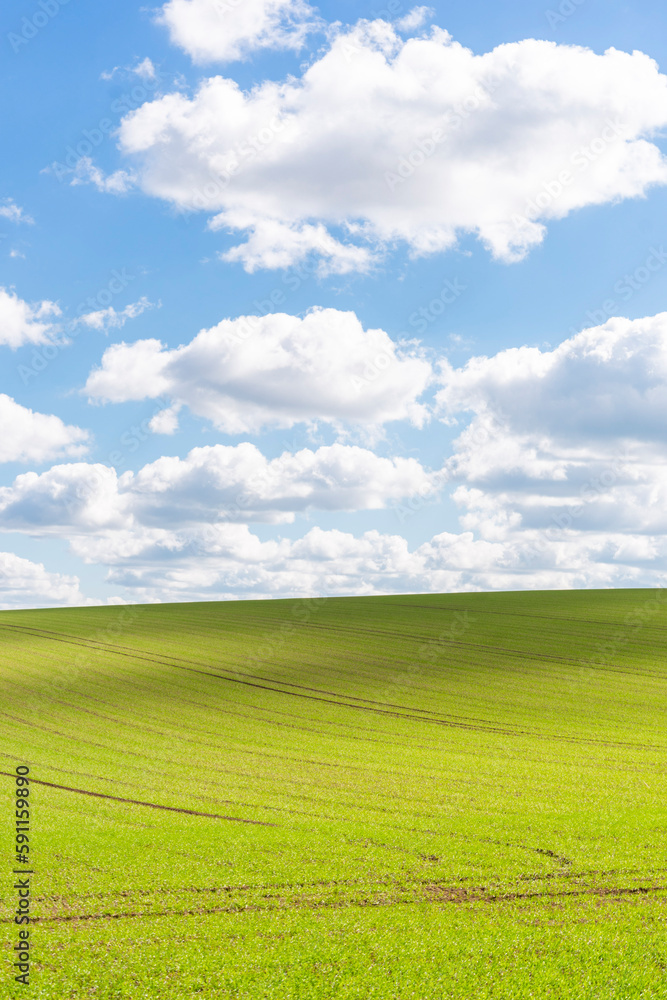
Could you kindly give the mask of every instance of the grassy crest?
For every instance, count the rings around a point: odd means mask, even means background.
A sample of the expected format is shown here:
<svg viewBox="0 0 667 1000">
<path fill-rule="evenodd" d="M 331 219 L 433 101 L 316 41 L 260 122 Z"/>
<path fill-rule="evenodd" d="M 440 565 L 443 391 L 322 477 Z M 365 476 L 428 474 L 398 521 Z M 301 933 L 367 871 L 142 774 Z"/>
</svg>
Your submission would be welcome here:
<svg viewBox="0 0 667 1000">
<path fill-rule="evenodd" d="M 283 1000 L 395 998 L 620 1000 L 667 997 L 667 662 L 667 598 L 663 592 L 634 590 L 441 595 L 46 610 L 0 614 L 2 842 L 12 843 L 13 771 L 20 762 L 31 766 L 34 910 L 31 1000 L 235 998 Z M 10 977 L 14 898 L 9 888 L 3 892 L 3 997 L 28 996 Z"/>
</svg>

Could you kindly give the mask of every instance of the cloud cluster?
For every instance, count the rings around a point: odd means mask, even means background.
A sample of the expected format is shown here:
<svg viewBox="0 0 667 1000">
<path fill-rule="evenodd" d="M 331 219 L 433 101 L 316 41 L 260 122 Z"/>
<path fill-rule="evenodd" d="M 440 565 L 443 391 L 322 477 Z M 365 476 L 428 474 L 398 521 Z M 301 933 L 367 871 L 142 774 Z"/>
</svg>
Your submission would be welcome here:
<svg viewBox="0 0 667 1000">
<path fill-rule="evenodd" d="M 308 32 L 316 26 L 313 8 L 304 0 L 170 0 L 160 10 L 157 20 L 168 28 L 171 41 L 185 51 L 197 63 L 226 62 L 243 59 L 256 49 L 300 49 Z"/>
<path fill-rule="evenodd" d="M 667 440 L 667 313 L 636 320 L 617 318 L 568 339 L 551 351 L 525 347 L 471 359 L 459 369 L 440 362 L 433 408 L 444 422 L 465 424 L 442 470 L 431 474 L 413 459 L 383 459 L 367 449 L 341 444 L 267 458 L 251 443 L 193 449 L 185 458 L 165 457 L 119 477 L 106 466 L 74 463 L 20 476 L 0 493 L 0 528 L 68 538 L 78 557 L 108 566 L 111 580 L 143 600 L 314 592 L 349 593 L 510 588 L 657 585 L 667 571 Z M 102 368 L 92 373 L 88 389 L 96 398 L 121 400 L 163 394 L 174 403 L 157 415 L 155 430 L 169 431 L 182 404 L 227 430 L 326 417 L 332 421 L 408 417 L 434 372 L 412 344 L 404 357 L 383 331 L 365 331 L 353 314 L 318 309 L 302 319 L 276 314 L 252 321 L 227 320 L 172 352 L 153 340 L 109 348 Z M 248 527 L 252 522 L 287 523 L 309 510 L 343 511 L 388 508 L 395 509 L 397 533 L 353 535 L 316 528 L 299 538 L 261 541 Z M 401 534 L 448 481 L 461 511 L 461 532 L 441 532 L 412 550 Z M 364 399 L 351 410 L 348 380 L 357 379 Z"/>
<path fill-rule="evenodd" d="M 267 459 L 250 443 L 194 449 L 183 459 L 166 457 L 117 478 L 113 469 L 81 463 L 57 466 L 40 475 L 26 473 L 0 492 L 0 528 L 68 538 L 77 557 L 107 566 L 110 582 L 126 588 L 136 601 L 281 595 L 664 585 L 667 574 L 667 442 L 664 437 L 667 391 L 667 313 L 639 320 L 615 319 L 570 338 L 551 351 L 523 347 L 472 359 L 459 369 L 442 362 L 435 405 L 445 421 L 469 420 L 443 470 L 430 474 L 412 459 L 382 459 L 368 450 L 341 444 Z M 287 522 L 303 511 L 377 509 L 385 505 L 395 510 L 397 533 L 367 532 L 358 537 L 343 531 L 314 528 L 299 538 L 262 540 L 250 530 L 249 522 Z M 413 548 L 403 536 L 407 520 L 416 516 L 449 480 L 462 511 L 460 532 L 441 532 Z"/>
<path fill-rule="evenodd" d="M 207 330 L 202 330 L 189 344 L 170 350 L 154 339 L 112 345 L 104 354 L 101 367 L 91 373 L 84 389 L 92 400 L 115 403 L 164 396 L 174 401 L 163 421 L 168 433 L 174 431 L 177 408 L 183 405 L 227 434 L 256 433 L 267 427 L 288 428 L 298 423 L 356 424 L 375 429 L 388 421 L 407 420 L 420 427 L 428 417 L 427 407 L 419 400 L 431 379 L 433 369 L 414 344 L 397 345 L 382 329 L 365 330 L 354 313 L 330 309 L 313 309 L 302 318 L 282 313 L 228 319 Z M 162 430 L 159 419 L 152 429 Z"/>
<path fill-rule="evenodd" d="M 109 583 L 126 589 L 126 596 L 135 601 L 165 601 L 302 596 L 312 594 L 344 595 L 419 592 L 439 592 L 665 585 L 667 574 L 667 545 L 665 538 L 639 539 L 640 549 L 632 536 L 605 532 L 591 533 L 582 538 L 562 537 L 542 546 L 540 533 L 526 532 L 501 541 L 476 537 L 472 531 L 440 533 L 421 545 L 412 548 L 401 534 L 368 531 L 359 536 L 340 530 L 315 527 L 299 538 L 262 540 L 244 523 L 218 523 L 214 525 L 184 525 L 176 529 L 139 527 L 71 536 L 71 550 L 84 561 L 107 566 Z"/>
<path fill-rule="evenodd" d="M 18 476 L 12 486 L 0 488 L 0 528 L 68 536 L 125 530 L 141 533 L 143 529 L 181 529 L 245 521 L 292 522 L 296 513 L 314 509 L 331 511 L 379 509 L 418 490 L 434 493 L 442 478 L 426 471 L 414 458 L 383 458 L 366 449 L 341 444 L 279 455 L 270 461 L 250 442 L 233 447 L 218 445 L 193 449 L 185 458 L 163 457 L 137 471 L 117 476 L 114 470 L 101 464 L 78 463 L 58 465 L 37 476 L 33 471 Z"/>
<path fill-rule="evenodd" d="M 667 183 L 667 162 L 653 139 L 667 123 L 667 86 L 654 61 L 642 53 L 610 49 L 601 56 L 586 48 L 528 39 L 477 56 L 437 27 L 427 37 L 402 38 L 390 24 L 378 19 L 335 34 L 328 49 L 297 78 L 264 83 L 245 93 L 234 81 L 217 75 L 203 81 L 194 96 L 173 92 L 146 103 L 122 120 L 119 145 L 137 168 L 112 181 L 122 186 L 134 174 L 142 190 L 183 210 L 209 212 L 212 226 L 247 235 L 248 240 L 225 254 L 251 270 L 261 267 L 285 267 L 313 254 L 322 256 L 322 268 L 341 272 L 370 267 L 375 256 L 400 240 L 417 256 L 451 248 L 462 233 L 475 233 L 498 260 L 517 261 L 544 238 L 546 223 L 584 207 L 642 196 L 651 185 Z M 200 0 L 174 0 L 164 9 L 198 30 L 203 21 L 184 16 L 203 8 L 213 17 L 214 5 Z M 244 0 L 237 10 L 250 10 L 250 0 Z"/>
</svg>

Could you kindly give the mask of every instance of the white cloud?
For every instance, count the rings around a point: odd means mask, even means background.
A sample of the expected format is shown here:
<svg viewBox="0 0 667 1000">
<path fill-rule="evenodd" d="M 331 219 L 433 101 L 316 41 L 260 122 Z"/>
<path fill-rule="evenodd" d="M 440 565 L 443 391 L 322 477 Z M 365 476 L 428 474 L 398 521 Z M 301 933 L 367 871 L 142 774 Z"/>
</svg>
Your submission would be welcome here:
<svg viewBox="0 0 667 1000">
<path fill-rule="evenodd" d="M 22 608 L 69 605 L 82 605 L 88 603 L 79 590 L 78 577 L 48 572 L 43 565 L 35 563 L 11 553 L 0 552 L 0 610 L 8 610 Z"/>
<path fill-rule="evenodd" d="M 100 79 L 108 81 L 113 79 L 117 73 L 135 75 L 146 81 L 152 82 L 158 80 L 158 73 L 150 57 L 146 57 L 134 66 L 114 66 L 111 71 L 103 71 L 100 75 Z"/>
<path fill-rule="evenodd" d="M 167 26 L 172 42 L 187 52 L 196 63 L 226 62 L 244 58 L 253 51 L 261 48 L 282 49 L 300 49 L 308 32 L 316 26 L 313 8 L 304 0 L 169 0 L 159 12 L 158 21 Z"/>
<path fill-rule="evenodd" d="M 180 405 L 175 404 L 156 413 L 149 421 L 149 428 L 154 433 L 168 435 L 173 435 L 178 430 Z"/>
<path fill-rule="evenodd" d="M 426 6 L 417 6 L 402 18 L 396 21 L 396 27 L 402 31 L 412 31 L 421 27 L 434 16 L 435 12 L 433 8 Z"/>
<path fill-rule="evenodd" d="M 149 81 L 154 81 L 157 77 L 157 72 L 153 63 L 149 57 L 145 57 L 142 61 L 137 64 L 133 69 L 133 73 L 143 79 Z"/>
<path fill-rule="evenodd" d="M 448 465 L 449 474 L 461 484 L 453 496 L 464 510 L 462 525 L 491 540 L 532 539 L 533 548 L 597 544 L 625 563 L 632 550 L 639 565 L 644 561 L 648 535 L 656 552 L 664 552 L 664 537 L 667 532 L 667 443 L 663 429 L 667 421 L 667 313 L 638 320 L 615 318 L 601 326 L 585 330 L 550 351 L 526 347 L 503 351 L 491 358 L 477 357 L 458 370 L 443 362 L 441 378 L 444 384 L 435 400 L 449 422 L 467 410 L 473 419 L 455 443 L 455 453 Z M 597 543 L 584 539 L 586 534 L 597 537 Z"/>
<path fill-rule="evenodd" d="M 263 427 L 291 427 L 298 423 L 356 424 L 372 429 L 392 420 L 408 420 L 420 427 L 428 417 L 427 407 L 418 400 L 431 380 L 431 367 L 414 344 L 396 345 L 382 329 L 365 330 L 354 313 L 328 309 L 313 309 L 303 318 L 278 313 L 227 320 L 208 330 L 202 330 L 189 344 L 169 351 L 158 340 L 142 340 L 132 344 L 113 344 L 103 355 L 101 367 L 90 374 L 85 389 L 91 400 L 119 402 L 164 396 L 229 434 L 259 432 Z M 174 429 L 174 410 L 168 424 Z"/>
<path fill-rule="evenodd" d="M 9 198 L 0 203 L 0 217 L 15 223 L 19 223 L 34 224 L 34 219 L 25 212 L 24 209 L 17 205 L 13 199 Z"/>
<path fill-rule="evenodd" d="M 76 557 L 106 566 L 111 580 L 138 601 L 302 595 L 312 593 L 361 593 L 640 586 L 663 586 L 667 578 L 667 411 L 667 313 L 638 320 L 618 318 L 569 338 L 552 350 L 523 347 L 474 358 L 458 369 L 443 361 L 436 404 L 444 421 L 469 420 L 442 471 L 431 474 L 412 459 L 383 459 L 364 448 L 336 445 L 267 459 L 250 443 L 194 449 L 185 458 L 165 457 L 117 478 L 114 470 L 82 463 L 56 466 L 41 475 L 26 473 L 0 492 L 0 528 L 67 538 Z M 246 522 L 288 523 L 301 512 L 381 509 L 394 509 L 397 531 L 352 533 L 315 527 L 299 538 L 259 539 Z M 198 385 L 205 370 L 218 378 L 212 364 L 230 332 L 246 332 L 237 320 L 203 332 L 204 353 L 165 352 L 157 341 L 139 341 L 158 390 L 174 376 L 168 365 L 177 354 L 181 383 L 187 374 Z M 411 547 L 402 534 L 447 481 L 461 510 L 461 530 L 440 532 L 429 541 Z M 269 372 L 287 342 L 293 359 L 312 338 L 301 337 L 303 320 L 282 316 L 277 340 L 258 341 Z M 135 375 L 137 392 L 146 376 L 130 353 L 117 373 L 117 387 Z M 239 339 L 241 344 L 274 328 L 272 315 Z M 283 386 L 279 378 L 262 381 L 263 389 Z M 336 336 L 340 357 L 349 355 L 344 340 Z"/>
<path fill-rule="evenodd" d="M 89 436 L 88 432 L 78 427 L 64 424 L 58 416 L 42 414 L 22 406 L 5 394 L 0 394 L 0 462 L 44 462 L 62 456 L 79 456 L 87 451 Z"/>
<path fill-rule="evenodd" d="M 136 302 L 128 304 L 123 310 L 117 310 L 112 306 L 84 314 L 75 321 L 75 325 L 82 324 L 99 331 L 122 328 L 128 320 L 136 318 L 146 310 L 155 307 L 145 296 Z"/>
<path fill-rule="evenodd" d="M 135 185 L 136 179 L 134 173 L 124 170 L 119 170 L 107 175 L 95 164 L 89 156 L 81 156 L 72 171 L 71 185 L 75 186 L 89 183 L 96 187 L 98 191 L 115 194 L 125 194 Z"/>
<path fill-rule="evenodd" d="M 55 302 L 47 301 L 31 304 L 20 299 L 14 291 L 0 287 L 0 344 L 15 349 L 27 343 L 38 344 L 50 341 L 58 331 L 58 327 L 52 319 L 61 315 L 61 310 Z"/>
<path fill-rule="evenodd" d="M 115 403 L 148 398 L 154 398 L 164 395 L 171 382 L 161 374 L 167 360 L 161 342 L 155 339 L 139 340 L 130 346 L 122 342 L 111 346 L 104 352 L 101 368 L 95 370 L 89 375 L 85 389 L 88 393 L 91 400 Z"/>
<path fill-rule="evenodd" d="M 640 560 L 632 537 L 612 534 L 587 535 L 584 539 L 554 541 L 544 549 L 535 548 L 535 538 L 529 534 L 500 541 L 475 538 L 473 532 L 439 533 L 429 541 L 412 549 L 402 535 L 368 531 L 357 537 L 344 531 L 314 528 L 300 538 L 262 541 L 244 524 L 219 523 L 172 530 L 158 527 L 71 536 L 72 550 L 86 562 L 107 565 L 109 583 L 127 588 L 134 600 L 187 600 L 249 597 L 286 597 L 313 594 L 350 594 L 442 592 L 531 588 L 535 589 L 663 585 L 667 574 L 667 546 L 664 537 L 645 542 Z"/>
<path fill-rule="evenodd" d="M 114 470 L 99 464 L 75 463 L 55 466 L 40 475 L 30 471 L 17 477 L 12 487 L 0 487 L 0 525 L 6 529 L 68 536 L 129 530 L 144 538 L 144 529 L 162 531 L 197 527 L 198 537 L 211 526 L 215 535 L 218 524 L 248 521 L 282 523 L 293 522 L 295 513 L 315 509 L 333 511 L 379 509 L 416 491 L 433 493 L 442 478 L 424 470 L 414 458 L 383 458 L 366 449 L 338 444 L 266 459 L 254 445 L 245 443 L 232 447 L 218 445 L 193 449 L 185 459 L 165 456 L 137 471 L 117 476 Z"/>
<path fill-rule="evenodd" d="M 145 104 L 122 119 L 120 149 L 136 162 L 136 183 L 146 192 L 183 210 L 209 212 L 214 226 L 247 235 L 248 242 L 227 252 L 226 259 L 241 260 L 247 268 L 283 267 L 324 246 L 323 268 L 366 267 L 381 250 L 402 240 L 416 256 L 453 247 L 461 233 L 474 233 L 501 261 L 517 260 L 544 238 L 546 224 L 581 208 L 644 195 L 652 185 L 667 183 L 667 162 L 652 139 L 667 125 L 667 86 L 654 61 L 642 53 L 610 49 L 601 56 L 586 48 L 528 39 L 477 56 L 435 27 L 428 38 L 401 39 L 389 24 L 376 20 L 335 36 L 328 51 L 297 78 L 263 84 L 244 93 L 234 81 L 217 76 L 205 80 L 193 97 L 174 92 Z"/>
<path fill-rule="evenodd" d="M 229 262 L 241 262 L 248 273 L 264 268 L 286 268 L 298 264 L 313 255 L 321 258 L 315 272 L 321 277 L 330 274 L 367 273 L 374 263 L 374 255 L 368 248 L 340 242 L 331 235 L 323 224 L 291 226 L 273 219 L 264 219 L 252 223 L 252 232 L 246 242 L 219 255 L 222 259 Z M 230 226 L 231 217 L 229 213 L 211 219 L 210 228 L 214 230 Z"/>
<path fill-rule="evenodd" d="M 509 440 L 522 443 L 522 459 L 520 464 L 497 452 L 498 439 L 484 449 L 464 436 L 462 454 L 481 463 L 475 477 L 492 477 L 505 468 L 505 474 L 542 478 L 547 475 L 562 478 L 566 471 L 565 455 L 580 453 L 583 459 L 596 452 L 604 454 L 624 441 L 662 448 L 665 441 L 664 429 L 667 418 L 667 312 L 636 320 L 612 318 L 606 324 L 582 331 L 550 351 L 526 347 L 505 350 L 492 357 L 474 357 L 458 370 L 441 361 L 441 388 L 435 400 L 443 414 L 451 416 L 467 411 L 476 414 L 477 426 L 485 428 L 489 442 L 494 434 L 507 435 Z M 548 446 L 554 453 L 543 467 L 529 456 L 524 443 L 531 439 L 534 449 Z M 467 476 L 472 468 L 466 465 Z"/>
</svg>

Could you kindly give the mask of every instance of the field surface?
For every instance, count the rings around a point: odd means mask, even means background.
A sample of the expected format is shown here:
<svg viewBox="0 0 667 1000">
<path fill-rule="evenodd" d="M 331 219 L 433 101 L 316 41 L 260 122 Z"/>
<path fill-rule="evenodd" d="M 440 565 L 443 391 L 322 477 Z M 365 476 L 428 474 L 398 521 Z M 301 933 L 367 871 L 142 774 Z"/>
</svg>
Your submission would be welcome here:
<svg viewBox="0 0 667 1000">
<path fill-rule="evenodd" d="M 0 996 L 47 1000 L 186 1000 L 192 998 L 299 1000 L 487 1000 L 624 1000 L 667 997 L 667 595 L 660 590 L 441 595 L 50 610 L 0 613 L 0 827 L 4 856 L 2 900 L 3 962 Z M 14 774 L 20 763 L 31 767 L 32 964 L 30 987 L 12 982 Z"/>
</svg>

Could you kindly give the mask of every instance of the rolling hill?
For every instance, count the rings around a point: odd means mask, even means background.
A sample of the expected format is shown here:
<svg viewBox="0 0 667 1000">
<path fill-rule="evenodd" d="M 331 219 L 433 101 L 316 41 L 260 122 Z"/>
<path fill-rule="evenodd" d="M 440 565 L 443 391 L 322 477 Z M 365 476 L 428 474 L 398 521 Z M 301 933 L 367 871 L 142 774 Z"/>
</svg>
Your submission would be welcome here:
<svg viewBox="0 0 667 1000">
<path fill-rule="evenodd" d="M 623 1000 L 667 996 L 667 597 L 663 591 L 609 590 L 231 602 L 3 612 L 0 616 L 2 842 L 13 843 L 15 766 L 30 767 L 32 1000 L 235 998 L 289 1000 L 395 998 Z M 17 940 L 8 846 L 1 914 L 6 957 Z M 3 996 L 28 996 L 5 960 Z"/>
</svg>

